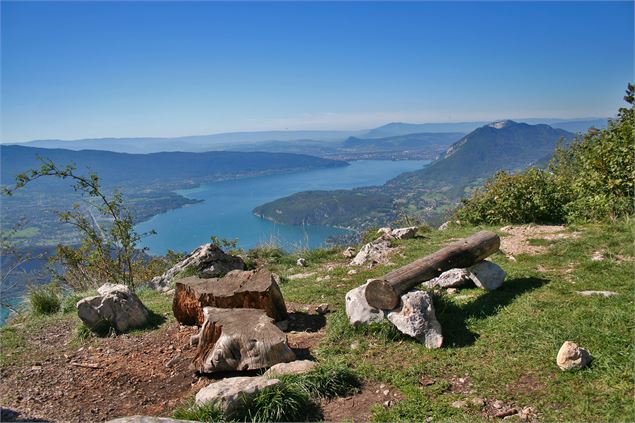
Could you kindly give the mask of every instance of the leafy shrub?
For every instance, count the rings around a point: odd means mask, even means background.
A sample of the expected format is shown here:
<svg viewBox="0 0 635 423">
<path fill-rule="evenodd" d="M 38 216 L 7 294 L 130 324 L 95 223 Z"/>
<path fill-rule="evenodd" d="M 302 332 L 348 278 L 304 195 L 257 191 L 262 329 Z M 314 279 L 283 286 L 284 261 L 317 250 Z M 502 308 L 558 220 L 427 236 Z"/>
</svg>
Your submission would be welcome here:
<svg viewBox="0 0 635 423">
<path fill-rule="evenodd" d="M 48 315 L 56 313 L 61 310 L 63 292 L 59 284 L 54 283 L 37 286 L 30 286 L 27 293 L 27 297 L 30 309 L 31 312 L 35 315 Z"/>
<path fill-rule="evenodd" d="M 505 172 L 500 172 L 487 182 L 483 188 L 476 191 L 456 212 L 457 219 L 476 224 L 531 223 L 546 223 L 604 221 L 633 215 L 635 211 L 634 202 L 635 167 L 633 159 L 635 155 L 635 131 L 633 102 L 635 93 L 635 86 L 629 83 L 625 99 L 630 106 L 619 110 L 617 119 L 610 120 L 606 130 L 591 129 L 583 136 L 573 141 L 570 146 L 557 149 L 549 165 L 548 171 L 531 168 L 521 173 L 511 175 Z"/>
<path fill-rule="evenodd" d="M 496 174 L 482 189 L 476 190 L 471 198 L 463 202 L 463 207 L 457 211 L 457 218 L 461 221 L 467 221 L 474 224 L 493 224 L 534 222 L 553 223 L 558 223 L 563 221 L 565 217 L 565 206 L 569 201 L 569 193 L 560 186 L 554 176 L 549 172 L 534 168 L 530 168 L 525 172 L 513 175 L 503 171 Z"/>
</svg>

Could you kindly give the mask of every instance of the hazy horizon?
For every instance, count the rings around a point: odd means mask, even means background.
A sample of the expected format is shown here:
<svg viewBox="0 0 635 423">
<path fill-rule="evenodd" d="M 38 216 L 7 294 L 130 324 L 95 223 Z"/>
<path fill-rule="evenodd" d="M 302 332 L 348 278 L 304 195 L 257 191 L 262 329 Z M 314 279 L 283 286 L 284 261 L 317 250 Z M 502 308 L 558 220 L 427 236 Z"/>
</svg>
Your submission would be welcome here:
<svg viewBox="0 0 635 423">
<path fill-rule="evenodd" d="M 620 105 L 619 99 L 633 72 L 633 2 L 456 3 L 419 2 L 403 3 L 355 3 L 79 2 L 4 2 L 0 4 L 2 15 L 2 143 L 15 143 L 51 139 L 70 140 L 104 138 L 169 138 L 202 134 L 288 130 L 365 130 L 393 122 L 488 122 L 504 119 L 610 117 Z"/>
</svg>

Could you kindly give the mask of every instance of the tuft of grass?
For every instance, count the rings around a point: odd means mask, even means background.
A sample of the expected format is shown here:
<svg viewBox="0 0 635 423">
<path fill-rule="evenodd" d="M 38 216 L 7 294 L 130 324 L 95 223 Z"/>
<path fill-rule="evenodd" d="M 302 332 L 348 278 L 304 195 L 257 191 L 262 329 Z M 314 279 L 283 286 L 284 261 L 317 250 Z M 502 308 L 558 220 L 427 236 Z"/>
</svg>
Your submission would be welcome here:
<svg viewBox="0 0 635 423">
<path fill-rule="evenodd" d="M 190 399 L 176 408 L 171 415 L 174 419 L 204 422 L 224 422 L 228 421 L 223 412 L 214 402 L 210 402 L 200 405 L 195 403 L 194 399 Z"/>
<path fill-rule="evenodd" d="M 349 367 L 339 362 L 334 364 L 322 364 L 318 366 L 310 372 L 300 375 L 291 375 L 281 376 L 280 379 L 284 383 L 290 386 L 297 386 L 304 390 L 312 398 L 332 398 L 342 396 L 348 396 L 359 392 L 362 384 L 355 372 Z"/>
<path fill-rule="evenodd" d="M 95 335 L 85 324 L 81 323 L 76 326 L 74 335 L 76 340 L 83 341 L 91 338 L 95 336 Z"/>
<path fill-rule="evenodd" d="M 232 420 L 256 422 L 284 422 L 303 421 L 311 408 L 311 401 L 307 392 L 303 387 L 298 384 L 284 382 L 260 391 L 250 398 L 245 398 L 241 406 L 236 409 L 230 416 Z"/>
<path fill-rule="evenodd" d="M 71 313 L 76 311 L 76 305 L 84 296 L 77 293 L 71 293 L 65 296 L 63 300 L 61 309 L 62 313 L 66 314 Z"/>
<path fill-rule="evenodd" d="M 27 293 L 27 299 L 31 313 L 37 316 L 50 315 L 60 311 L 62 304 L 62 298 L 63 294 L 60 286 L 54 282 L 46 285 L 34 286 L 30 286 Z"/>
</svg>

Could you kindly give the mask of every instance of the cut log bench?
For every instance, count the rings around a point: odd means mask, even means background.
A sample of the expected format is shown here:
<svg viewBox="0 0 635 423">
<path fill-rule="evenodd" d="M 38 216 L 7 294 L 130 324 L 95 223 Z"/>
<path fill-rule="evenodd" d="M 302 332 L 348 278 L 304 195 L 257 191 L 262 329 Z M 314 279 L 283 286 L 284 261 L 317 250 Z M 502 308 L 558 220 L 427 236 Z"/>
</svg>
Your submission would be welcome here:
<svg viewBox="0 0 635 423">
<path fill-rule="evenodd" d="M 434 253 L 395 270 L 378 279 L 370 280 L 365 290 L 365 298 L 370 306 L 386 310 L 394 309 L 399 304 L 400 296 L 420 284 L 436 277 L 448 270 L 455 268 L 464 268 L 472 266 L 498 251 L 500 246 L 500 237 L 493 232 L 489 231 L 483 231 L 458 241 Z"/>
<path fill-rule="evenodd" d="M 173 302 L 173 312 L 177 320 L 184 325 L 202 325 L 205 319 L 203 311 L 204 307 L 211 307 L 232 309 L 237 308 L 249 308 L 263 310 L 268 316 L 276 321 L 281 321 L 287 319 L 288 315 L 282 294 L 272 273 L 264 269 L 253 271 L 243 271 L 237 270 L 230 272 L 224 277 L 207 279 L 195 277 L 189 277 L 177 281 Z"/>
</svg>

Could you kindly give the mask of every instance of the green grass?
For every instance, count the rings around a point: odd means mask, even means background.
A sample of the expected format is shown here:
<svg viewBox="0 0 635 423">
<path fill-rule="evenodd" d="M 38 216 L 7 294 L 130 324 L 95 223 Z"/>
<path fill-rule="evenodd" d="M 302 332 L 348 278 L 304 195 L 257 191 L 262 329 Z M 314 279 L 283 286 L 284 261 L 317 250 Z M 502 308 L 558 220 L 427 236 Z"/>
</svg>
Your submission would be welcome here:
<svg viewBox="0 0 635 423">
<path fill-rule="evenodd" d="M 63 292 L 59 284 L 51 283 L 49 284 L 29 287 L 27 293 L 27 300 L 31 314 L 38 316 L 56 314 L 62 307 Z"/>
<path fill-rule="evenodd" d="M 303 303 L 329 302 L 334 312 L 328 315 L 326 336 L 315 353 L 321 361 L 339 360 L 354 369 L 365 379 L 395 385 L 405 398 L 392 408 L 376 407 L 374 417 L 378 421 L 406 420 L 420 421 L 432 416 L 435 420 L 468 421 L 482 420 L 480 410 L 473 408 L 457 409 L 450 406 L 453 401 L 475 397 L 497 399 L 520 407 L 533 406 L 544 421 L 632 421 L 634 417 L 633 350 L 633 246 L 632 221 L 609 224 L 572 226 L 569 231 L 581 232 L 577 238 L 528 242 L 548 247 L 544 254 L 533 256 L 519 254 L 515 263 L 498 252 L 491 259 L 507 270 L 508 276 L 503 288 L 489 293 L 475 288 L 461 290 L 458 295 L 434 297 L 437 316 L 443 328 L 444 346 L 437 350 L 428 350 L 387 323 L 351 328 L 344 312 L 344 293 L 365 281 L 435 251 L 450 241 L 491 227 L 452 227 L 444 231 L 430 231 L 422 238 L 397 242 L 404 247 L 404 257 L 393 256 L 394 265 L 368 270 L 360 269 L 357 275 L 347 275 L 346 261 L 336 253 L 329 259 L 343 266 L 328 273 L 320 264 L 311 264 L 301 271 L 293 266 L 276 266 L 276 270 L 285 276 L 300 272 L 317 272 L 312 278 L 288 281 L 282 288 L 287 300 Z M 557 353 L 564 340 L 573 340 L 590 351 L 595 359 L 590 367 L 577 372 L 561 372 L 554 363 Z M 453 379 L 468 376 L 473 394 L 453 393 L 450 387 Z M 614 297 L 580 297 L 576 290 L 614 290 L 620 294 Z M 605 251 L 606 261 L 592 261 L 591 257 L 596 250 Z M 435 380 L 434 384 L 423 387 L 417 382 L 421 376 Z M 330 281 L 316 282 L 317 277 L 332 275 Z M 350 349 L 353 342 L 359 344 L 358 348 Z"/>
<path fill-rule="evenodd" d="M 203 422 L 218 422 L 227 421 L 223 412 L 215 403 L 211 402 L 199 405 L 194 402 L 194 399 L 190 399 L 179 406 L 173 411 L 172 416 L 175 419 L 196 421 Z"/>
<path fill-rule="evenodd" d="M 325 364 L 320 363 L 315 369 L 308 373 L 300 375 L 289 375 L 278 377 L 286 384 L 299 386 L 312 398 L 330 398 L 348 396 L 356 393 L 360 390 L 362 383 L 354 371 L 349 367 L 341 363 Z"/>
<path fill-rule="evenodd" d="M 331 374 L 327 367 L 346 369 L 363 381 L 389 384 L 401 392 L 403 400 L 390 408 L 374 407 L 373 418 L 378 421 L 423 421 L 430 416 L 436 421 L 484 421 L 479 407 L 453 408 L 451 402 L 476 398 L 496 399 L 518 407 L 532 406 L 537 412 L 541 421 L 631 421 L 635 420 L 633 371 L 635 326 L 634 322 L 633 241 L 632 220 L 607 224 L 570 226 L 567 231 L 580 233 L 577 237 L 545 241 L 529 241 L 534 245 L 545 245 L 545 253 L 534 256 L 518 254 L 513 262 L 499 252 L 490 258 L 509 273 L 503 287 L 493 292 L 485 292 L 475 288 L 463 289 L 456 295 L 435 295 L 436 314 L 443 328 L 444 347 L 431 351 L 386 323 L 354 328 L 349 325 L 344 310 L 344 296 L 347 291 L 375 277 L 437 250 L 451 241 L 487 228 L 497 231 L 498 227 L 474 227 L 452 226 L 448 230 L 426 232 L 423 237 L 395 242 L 403 249 L 392 257 L 394 264 L 370 269 L 358 268 L 358 274 L 348 275 L 348 262 L 338 250 L 323 250 L 307 255 L 305 251 L 270 255 L 268 268 L 284 278 L 297 273 L 316 273 L 307 279 L 287 280 L 281 287 L 286 300 L 304 304 L 329 303 L 332 313 L 327 314 L 326 334 L 313 353 L 323 366 L 318 376 L 283 377 L 286 387 L 300 388 L 310 400 L 333 395 L 345 395 L 359 389 L 345 373 Z M 0 328 L 0 367 L 37 359 L 37 352 L 28 341 L 28 334 L 44 330 L 52 323 L 64 318 L 79 322 L 75 313 L 17 319 L 18 326 Z M 588 349 L 594 358 L 590 367 L 574 372 L 561 372 L 555 364 L 556 353 L 565 340 L 571 340 Z M 156 323 L 145 330 L 152 330 L 173 321 L 170 296 L 147 290 L 139 290 L 138 296 L 157 317 Z M 278 392 L 261 401 L 272 404 L 266 410 L 254 405 L 241 419 L 281 418 L 283 411 L 275 404 L 288 393 Z M 575 293 L 583 290 L 611 290 L 620 294 L 613 297 L 583 297 Z M 459 376 L 468 378 L 470 392 L 453 392 L 452 385 Z M 301 253 L 307 260 L 308 267 L 298 267 L 295 262 Z M 212 421 L 220 417 L 211 410 L 189 410 L 208 414 Z M 595 251 L 602 251 L 606 260 L 590 260 Z M 421 377 L 433 381 L 429 386 L 419 385 Z M 76 342 L 99 342 L 90 338 Z M 328 274 L 330 280 L 316 281 Z"/>
</svg>

